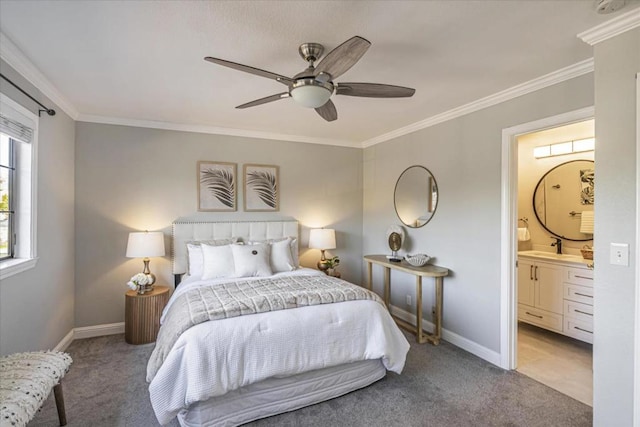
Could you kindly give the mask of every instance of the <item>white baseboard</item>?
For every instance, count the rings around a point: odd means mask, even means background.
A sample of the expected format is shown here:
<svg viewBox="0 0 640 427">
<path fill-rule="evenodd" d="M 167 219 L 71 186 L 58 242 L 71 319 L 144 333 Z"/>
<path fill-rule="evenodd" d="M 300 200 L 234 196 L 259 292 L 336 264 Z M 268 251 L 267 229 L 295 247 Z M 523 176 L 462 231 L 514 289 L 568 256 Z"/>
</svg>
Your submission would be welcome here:
<svg viewBox="0 0 640 427">
<path fill-rule="evenodd" d="M 74 329 L 73 329 L 69 331 L 69 333 L 54 347 L 53 351 L 60 351 L 62 352 L 66 350 L 69 345 L 70 345 L 74 338 Z"/>
<path fill-rule="evenodd" d="M 81 339 L 102 336 L 125 333 L 125 325 L 123 321 L 119 323 L 105 324 L 86 327 L 73 328 L 54 348 L 54 351 L 65 351 L 72 342 L 77 339 Z"/>
<path fill-rule="evenodd" d="M 124 333 L 125 326 L 124 322 L 107 324 L 76 328 L 68 333 L 63 339 L 54 349 L 64 351 L 73 340 Z M 500 366 L 500 354 L 459 335 L 447 330 L 443 328 L 442 333 L 442 338 L 448 342 L 469 352 L 495 365 Z M 391 306 L 391 313 L 396 316 L 414 325 L 416 324 L 416 316 L 406 311 L 395 306 Z M 432 332 L 434 328 L 433 324 L 423 318 L 423 329 L 428 332 Z"/>
<path fill-rule="evenodd" d="M 125 324 L 123 321 L 118 323 L 106 324 L 84 327 L 74 328 L 74 334 L 73 339 L 81 339 L 102 336 L 117 334 L 121 334 L 125 332 Z"/>
<path fill-rule="evenodd" d="M 499 367 L 500 365 L 500 353 L 496 352 L 478 344 L 477 343 L 443 328 L 442 331 L 442 339 L 491 363 Z M 414 325 L 416 324 L 416 316 L 413 314 L 402 309 L 392 305 L 390 308 L 390 312 L 395 316 L 405 321 Z M 432 323 L 423 318 L 422 322 L 423 328 L 426 332 L 433 332 L 434 326 Z"/>
</svg>

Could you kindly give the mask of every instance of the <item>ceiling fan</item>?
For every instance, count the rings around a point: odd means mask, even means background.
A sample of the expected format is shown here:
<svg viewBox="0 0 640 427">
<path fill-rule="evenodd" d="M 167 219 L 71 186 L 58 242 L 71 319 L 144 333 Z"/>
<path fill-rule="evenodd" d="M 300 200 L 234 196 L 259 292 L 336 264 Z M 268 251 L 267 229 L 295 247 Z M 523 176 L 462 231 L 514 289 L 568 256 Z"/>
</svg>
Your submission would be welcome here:
<svg viewBox="0 0 640 427">
<path fill-rule="evenodd" d="M 337 112 L 335 106 L 329 98 L 334 94 L 360 97 L 383 98 L 411 97 L 416 89 L 399 86 L 370 83 L 338 83 L 333 81 L 350 69 L 364 54 L 371 44 L 368 40 L 358 36 L 354 36 L 331 51 L 318 63 L 317 67 L 313 65 L 323 55 L 324 47 L 319 43 L 303 43 L 298 50 L 300 55 L 309 64 L 307 68 L 292 78 L 249 66 L 217 58 L 209 57 L 203 58 L 207 61 L 241 71 L 271 79 L 288 86 L 288 91 L 252 101 L 235 107 L 241 109 L 260 105 L 290 97 L 297 103 L 302 106 L 315 109 L 321 117 L 328 121 L 333 121 L 337 119 Z"/>
</svg>

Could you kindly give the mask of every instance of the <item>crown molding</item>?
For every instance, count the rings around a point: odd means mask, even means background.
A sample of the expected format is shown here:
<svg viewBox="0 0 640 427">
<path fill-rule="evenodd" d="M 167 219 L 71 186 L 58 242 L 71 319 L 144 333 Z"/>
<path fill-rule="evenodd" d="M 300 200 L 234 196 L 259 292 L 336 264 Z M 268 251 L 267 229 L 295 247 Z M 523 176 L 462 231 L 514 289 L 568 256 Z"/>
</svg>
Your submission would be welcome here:
<svg viewBox="0 0 640 427">
<path fill-rule="evenodd" d="M 636 8 L 583 32 L 576 36 L 586 43 L 592 46 L 603 41 L 640 26 L 640 8 Z"/>
<path fill-rule="evenodd" d="M 359 148 L 358 144 L 352 141 L 323 138 L 317 138 L 305 136 L 258 131 L 202 125 L 192 124 L 184 124 L 168 122 L 148 120 L 132 119 L 95 115 L 79 114 L 76 120 L 80 122 L 85 122 L 126 126 L 178 131 L 244 137 L 283 141 L 297 142 L 347 147 L 354 148 Z"/>
<path fill-rule="evenodd" d="M 40 91 L 45 96 L 54 103 L 75 121 L 80 114 L 73 104 L 67 100 L 49 80 L 45 76 L 4 33 L 0 32 L 0 57 Z"/>
<path fill-rule="evenodd" d="M 568 80 L 593 72 L 594 68 L 594 62 L 593 57 L 524 83 L 517 85 L 505 90 L 444 112 L 420 121 L 370 139 L 362 142 L 362 148 L 366 148 L 377 144 L 433 126 L 437 124 L 451 120 L 485 108 L 505 102 L 518 97 L 553 85 Z"/>
</svg>

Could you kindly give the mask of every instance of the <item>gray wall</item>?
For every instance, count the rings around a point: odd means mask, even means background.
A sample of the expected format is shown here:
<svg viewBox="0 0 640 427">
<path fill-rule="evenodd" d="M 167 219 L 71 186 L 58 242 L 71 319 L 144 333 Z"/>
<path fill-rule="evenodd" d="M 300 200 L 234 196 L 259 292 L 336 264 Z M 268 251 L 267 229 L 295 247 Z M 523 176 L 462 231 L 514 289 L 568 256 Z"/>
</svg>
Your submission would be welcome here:
<svg viewBox="0 0 640 427">
<path fill-rule="evenodd" d="M 595 212 L 595 296 L 594 317 L 595 321 L 594 346 L 594 426 L 631 426 L 633 413 L 634 343 L 634 305 L 635 301 L 634 284 L 638 261 L 638 253 L 635 245 L 638 189 L 636 185 L 637 166 L 636 161 L 636 73 L 640 72 L 640 27 L 595 45 L 595 78 L 596 120 L 597 208 Z M 626 267 L 609 265 L 609 245 L 613 242 L 630 244 L 630 265 Z M 640 396 L 635 396 L 636 405 L 640 404 Z"/>
<path fill-rule="evenodd" d="M 500 262 L 501 214 L 501 129 L 593 105 L 593 76 L 589 74 L 441 124 L 365 149 L 364 154 L 364 215 L 363 250 L 365 254 L 389 253 L 384 231 L 392 224 L 400 224 L 394 210 L 393 197 L 395 182 L 405 167 L 418 164 L 430 169 L 438 184 L 439 196 L 437 209 L 433 218 L 426 226 L 416 229 L 405 228 L 408 238 L 402 252 L 424 252 L 435 258 L 433 263 L 450 268 L 452 274 L 444 280 L 444 328 L 495 352 L 500 352 Z M 415 297 L 414 279 L 408 275 L 394 272 L 392 276 L 392 304 L 411 312 L 416 310 L 406 305 L 405 294 Z M 426 297 L 423 313 L 430 317 L 432 282 L 423 291 Z M 374 290 L 382 292 L 381 269 L 374 268 Z"/>
<path fill-rule="evenodd" d="M 39 260 L 34 268 L 2 280 L 0 284 L 0 355 L 22 351 L 52 349 L 74 328 L 74 155 L 75 125 L 73 120 L 26 81 L 5 62 L 0 62 L 1 72 L 58 113 L 52 117 L 45 114 L 39 119 L 37 189 L 37 248 Z M 0 84 L 1 91 L 36 114 L 37 107 L 3 80 Z"/>
<path fill-rule="evenodd" d="M 339 270 L 345 279 L 359 283 L 361 278 L 362 230 L 362 157 L 359 149 L 267 140 L 77 122 L 76 131 L 76 327 L 122 322 L 124 318 L 124 301 L 125 283 L 132 275 L 142 270 L 142 260 L 125 258 L 128 232 L 148 229 L 165 231 L 167 257 L 151 259 L 151 268 L 158 277 L 158 282 L 172 283 L 168 238 L 172 221 L 184 217 L 211 220 L 297 219 L 301 227 L 301 265 L 314 267 L 320 256 L 319 250 L 307 250 L 309 228 L 325 226 L 335 228 L 338 248 L 330 253 L 341 257 Z M 245 163 L 280 165 L 280 213 L 246 213 L 242 211 L 242 188 L 239 184 L 238 213 L 197 213 L 196 164 L 198 160 L 237 162 L 239 175 Z"/>
</svg>

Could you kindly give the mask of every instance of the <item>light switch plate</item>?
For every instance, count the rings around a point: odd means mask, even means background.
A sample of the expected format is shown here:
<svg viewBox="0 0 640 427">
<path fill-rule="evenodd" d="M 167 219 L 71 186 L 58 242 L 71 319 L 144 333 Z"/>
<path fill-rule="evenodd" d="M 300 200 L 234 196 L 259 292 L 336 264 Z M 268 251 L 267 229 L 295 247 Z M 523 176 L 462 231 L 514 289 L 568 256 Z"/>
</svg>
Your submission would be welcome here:
<svg viewBox="0 0 640 427">
<path fill-rule="evenodd" d="M 610 248 L 610 264 L 624 266 L 629 266 L 629 245 L 620 243 L 611 243 Z"/>
</svg>

